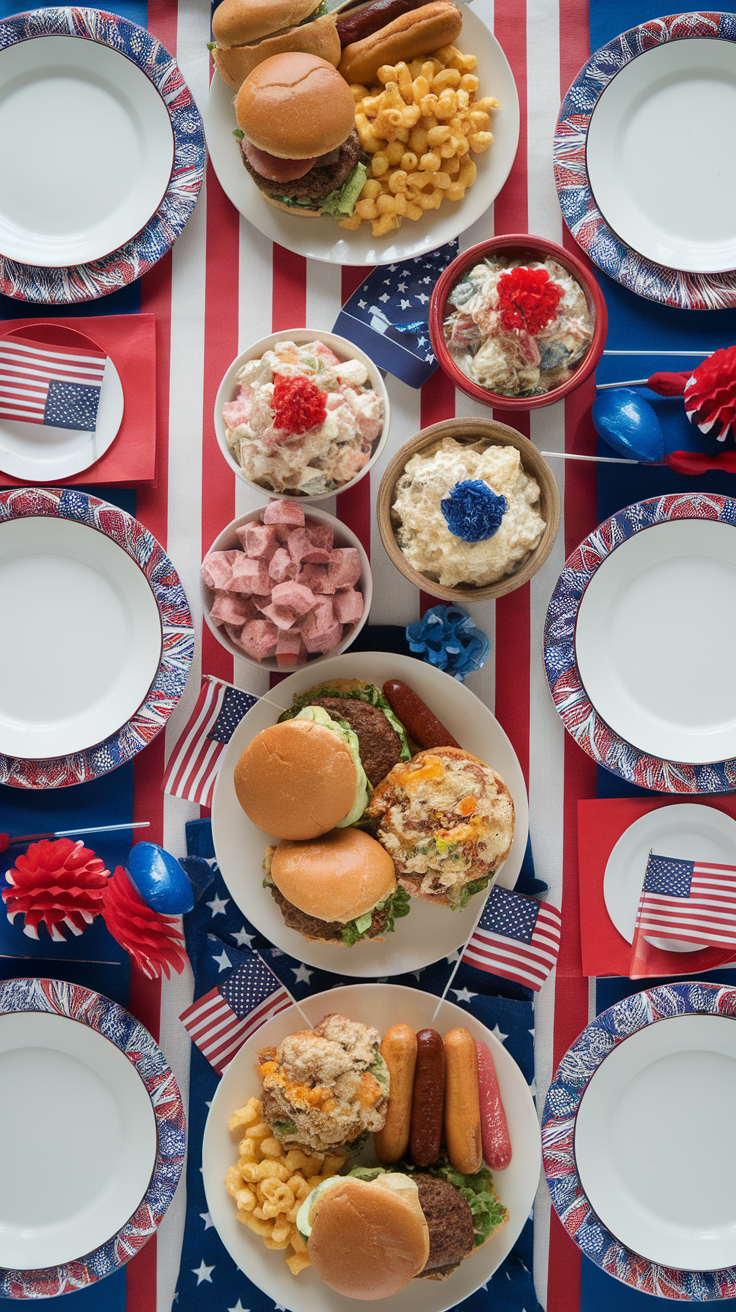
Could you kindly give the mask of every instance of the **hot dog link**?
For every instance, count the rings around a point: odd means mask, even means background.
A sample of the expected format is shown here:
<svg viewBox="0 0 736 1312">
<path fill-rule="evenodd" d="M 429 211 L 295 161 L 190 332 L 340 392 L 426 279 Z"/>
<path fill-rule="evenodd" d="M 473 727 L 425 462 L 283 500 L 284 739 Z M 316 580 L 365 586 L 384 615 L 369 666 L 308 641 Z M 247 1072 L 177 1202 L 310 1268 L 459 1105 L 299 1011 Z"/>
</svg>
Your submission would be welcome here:
<svg viewBox="0 0 736 1312">
<path fill-rule="evenodd" d="M 421 6 L 426 0 L 374 0 L 374 2 L 341 15 L 336 22 L 336 29 L 342 47 L 371 35 L 400 15 Z"/>
<path fill-rule="evenodd" d="M 381 1042 L 380 1051 L 389 1070 L 390 1082 L 389 1105 L 384 1129 L 374 1134 L 374 1145 L 377 1157 L 383 1164 L 391 1164 L 400 1160 L 405 1154 L 409 1145 L 412 1099 L 417 1049 L 417 1040 L 412 1028 L 403 1024 L 396 1024 L 389 1029 Z"/>
<path fill-rule="evenodd" d="M 474 1039 L 467 1028 L 457 1028 L 445 1035 L 446 1075 L 446 1089 L 444 1122 L 446 1146 L 452 1167 L 464 1174 L 473 1174 L 482 1167 L 482 1149 L 477 1052 Z"/>
<path fill-rule="evenodd" d="M 486 1164 L 493 1170 L 505 1170 L 511 1162 L 512 1152 L 505 1114 L 501 1098 L 494 1062 L 488 1045 L 483 1042 L 476 1041 L 478 1059 L 479 1083 L 483 1153 Z"/>
<path fill-rule="evenodd" d="M 409 735 L 421 748 L 426 749 L 442 746 L 460 747 L 460 745 L 420 698 L 404 682 L 397 680 L 389 680 L 383 686 L 383 691 L 392 709 L 404 725 Z"/>
<path fill-rule="evenodd" d="M 424 1029 L 417 1034 L 417 1054 L 411 1120 L 410 1148 L 412 1160 L 416 1166 L 423 1167 L 433 1165 L 439 1156 L 442 1133 L 445 1090 L 445 1053 L 443 1041 L 439 1033 L 431 1029 Z"/>
</svg>

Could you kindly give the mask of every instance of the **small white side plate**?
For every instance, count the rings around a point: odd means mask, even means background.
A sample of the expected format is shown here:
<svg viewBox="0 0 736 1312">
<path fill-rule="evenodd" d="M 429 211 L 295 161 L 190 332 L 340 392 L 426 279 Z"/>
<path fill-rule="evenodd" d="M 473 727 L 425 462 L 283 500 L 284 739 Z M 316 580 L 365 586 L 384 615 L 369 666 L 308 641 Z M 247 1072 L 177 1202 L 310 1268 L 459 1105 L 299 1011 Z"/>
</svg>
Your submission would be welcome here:
<svg viewBox="0 0 736 1312">
<path fill-rule="evenodd" d="M 575 1158 L 582 1185 L 593 1209 L 618 1240 L 649 1261 L 683 1270 L 716 1270 L 736 1263 L 736 1124 L 732 1113 L 736 1102 L 736 1022 L 731 1017 L 694 1014 L 678 1016 L 649 1025 L 620 1043 L 598 1067 L 585 1091 L 577 1113 L 574 1144 Z"/>
<path fill-rule="evenodd" d="M 596 711 L 622 739 L 640 750 L 665 760 L 698 764 L 736 757 L 736 682 L 732 674 L 733 653 L 736 648 L 736 527 L 719 521 L 689 519 L 659 523 L 628 538 L 604 560 L 587 587 L 578 611 L 575 639 L 577 665 L 586 692 Z"/>
<path fill-rule="evenodd" d="M 610 854 L 604 877 L 604 898 L 609 915 L 618 932 L 631 944 L 633 938 L 636 916 L 649 852 L 682 860 L 712 862 L 720 864 L 736 864 L 736 820 L 711 806 L 686 803 L 663 807 L 647 813 L 632 824 L 621 836 Z M 669 939 L 647 938 L 652 945 L 664 951 L 695 952 L 703 950 L 697 945 Z"/>
<path fill-rule="evenodd" d="M 700 38 L 672 40 L 643 51 L 616 74 L 598 99 L 588 128 L 586 162 L 589 181 L 597 206 L 615 232 L 639 254 L 671 269 L 704 273 L 725 272 L 736 268 L 736 159 L 726 125 L 736 121 L 736 45 L 732 41 Z"/>
<path fill-rule="evenodd" d="M 0 1266 L 25 1270 L 55 1266 L 82 1257 L 114 1235 L 135 1211 L 146 1193 L 156 1159 L 157 1133 L 152 1101 L 134 1066 L 116 1046 L 92 1028 L 63 1016 L 33 1012 L 17 1012 L 0 1016 L 0 1258 Z"/>
<path fill-rule="evenodd" d="M 88 468 L 101 458 L 112 444 L 120 428 L 124 411 L 124 394 L 119 374 L 112 360 L 108 356 L 102 382 L 96 428 L 94 432 L 64 429 L 42 424 L 32 424 L 4 417 L 0 418 L 0 471 L 31 484 L 50 483 L 66 479 Z"/>
<path fill-rule="evenodd" d="M 70 266 L 97 260 L 117 250 L 136 235 L 155 214 L 167 190 L 174 158 L 174 141 L 169 113 L 161 95 L 139 67 L 122 54 L 103 44 L 71 36 L 39 36 L 0 50 L 0 252 L 4 257 L 36 266 Z"/>
<path fill-rule="evenodd" d="M 143 702 L 158 669 L 163 647 L 160 614 L 148 581 L 133 559 L 114 540 L 79 522 L 38 516 L 0 522 L 0 606 L 5 636 L 0 648 L 0 753 L 25 759 L 53 758 L 89 748 L 121 728 Z"/>
</svg>

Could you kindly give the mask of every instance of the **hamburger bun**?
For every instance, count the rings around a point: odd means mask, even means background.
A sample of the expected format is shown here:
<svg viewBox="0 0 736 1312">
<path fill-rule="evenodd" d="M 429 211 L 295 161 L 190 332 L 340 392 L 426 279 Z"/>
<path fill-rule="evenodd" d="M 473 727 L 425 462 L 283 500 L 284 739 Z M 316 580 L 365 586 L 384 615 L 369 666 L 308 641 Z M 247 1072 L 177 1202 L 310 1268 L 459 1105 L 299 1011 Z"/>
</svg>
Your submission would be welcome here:
<svg viewBox="0 0 736 1312">
<path fill-rule="evenodd" d="M 324 60 L 336 67 L 341 57 L 341 47 L 335 24 L 334 15 L 326 14 L 310 23 L 290 27 L 258 40 L 255 44 L 244 43 L 222 48 L 215 48 L 212 53 L 218 73 L 233 91 L 238 91 L 244 81 L 257 66 L 270 57 L 290 52 L 308 53 Z"/>
<path fill-rule="evenodd" d="M 253 42 L 295 24 L 299 24 L 311 14 L 317 6 L 314 0 L 222 0 L 214 12 L 212 23 L 213 37 L 221 49 L 227 49 Z"/>
<path fill-rule="evenodd" d="M 258 64 L 245 80 L 234 101 L 238 125 L 251 143 L 258 149 L 281 158 L 304 159 L 322 156 L 338 148 L 355 129 L 355 102 L 347 84 L 330 62 L 313 55 L 293 52 L 274 56 Z"/>
<path fill-rule="evenodd" d="M 393 862 L 381 845 L 362 829 L 346 828 L 333 830 L 307 842 L 282 840 L 274 852 L 271 867 L 271 878 L 278 889 L 291 904 L 308 915 L 325 921 L 345 924 L 372 910 L 376 904 L 397 891 Z"/>
<path fill-rule="evenodd" d="M 312 1227 L 308 1243 L 308 1252 L 318 1276 L 332 1289 L 347 1297 L 366 1300 L 388 1297 L 398 1292 L 423 1270 L 429 1255 L 429 1235 L 416 1184 L 407 1176 L 395 1172 L 370 1182 L 348 1178 L 326 1189 L 316 1198 L 308 1216 Z"/>
<path fill-rule="evenodd" d="M 369 36 L 345 46 L 338 69 L 348 84 L 358 83 L 370 87 L 376 80 L 378 68 L 384 65 L 394 65 L 400 61 L 408 62 L 419 56 L 430 53 L 456 40 L 462 29 L 462 16 L 458 7 L 449 0 L 432 0 L 432 2 L 401 15 Z"/>
<path fill-rule="evenodd" d="M 234 784 L 239 803 L 254 825 L 266 833 L 282 839 L 308 839 L 317 837 L 338 825 L 349 813 L 355 801 L 358 778 L 355 764 L 347 746 L 332 730 L 311 720 L 296 719 L 272 726 L 259 733 L 244 750 L 235 768 Z"/>
</svg>

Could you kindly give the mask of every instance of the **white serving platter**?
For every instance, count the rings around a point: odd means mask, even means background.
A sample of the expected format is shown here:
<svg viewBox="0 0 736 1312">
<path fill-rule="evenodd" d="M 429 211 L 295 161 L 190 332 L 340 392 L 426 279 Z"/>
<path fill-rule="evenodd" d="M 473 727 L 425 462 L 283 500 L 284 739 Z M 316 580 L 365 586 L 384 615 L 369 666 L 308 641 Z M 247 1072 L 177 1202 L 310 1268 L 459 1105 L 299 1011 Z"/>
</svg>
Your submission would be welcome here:
<svg viewBox="0 0 736 1312">
<path fill-rule="evenodd" d="M 519 139 L 520 117 L 518 98 L 513 75 L 500 44 L 483 22 L 464 4 L 462 32 L 456 43 L 459 50 L 478 56 L 479 97 L 492 96 L 500 101 L 500 109 L 492 111 L 491 128 L 495 140 L 488 151 L 471 157 L 477 166 L 477 179 L 460 202 L 444 202 L 438 211 L 427 211 L 417 223 L 405 219 L 400 228 L 383 238 L 373 239 L 369 222 L 354 232 L 340 228 L 334 218 L 299 218 L 276 209 L 263 198 L 243 165 L 237 139 L 232 134 L 237 125 L 233 105 L 233 93 L 218 74 L 213 75 L 205 116 L 205 132 L 210 158 L 221 186 L 238 211 L 268 238 L 296 254 L 340 265 L 384 265 L 419 256 L 457 237 L 483 215 L 503 187 L 513 164 Z"/>
<path fill-rule="evenodd" d="M 488 1280 L 515 1244 L 529 1214 L 537 1188 L 541 1161 L 539 1126 L 532 1096 L 522 1073 L 501 1042 L 465 1009 L 444 1001 L 435 1022 L 433 1018 L 438 999 L 433 995 L 398 985 L 368 984 L 338 988 L 304 1000 L 301 1005 L 312 1024 L 318 1024 L 325 1014 L 336 1011 L 384 1032 L 394 1023 L 406 1023 L 416 1030 L 432 1025 L 442 1034 L 457 1026 L 467 1027 L 476 1039 L 488 1043 L 494 1059 L 512 1147 L 512 1160 L 507 1170 L 492 1175 L 500 1198 L 510 1211 L 510 1221 L 487 1245 L 468 1257 L 446 1281 L 415 1280 L 391 1298 L 360 1303 L 362 1307 L 391 1312 L 444 1312 L 467 1298 Z M 236 1264 L 278 1305 L 299 1312 L 354 1312 L 356 1303 L 330 1290 L 310 1268 L 293 1277 L 286 1266 L 283 1253 L 267 1250 L 261 1239 L 236 1219 L 236 1206 L 223 1185 L 227 1168 L 238 1160 L 238 1135 L 227 1130 L 229 1117 L 252 1096 L 259 1096 L 261 1085 L 256 1069 L 256 1052 L 261 1047 L 278 1043 L 289 1034 L 304 1027 L 304 1020 L 293 1006 L 262 1027 L 244 1046 L 222 1076 L 212 1103 L 203 1139 L 203 1177 L 208 1210 L 219 1235 Z M 359 1161 L 376 1163 L 370 1147 Z"/>
<path fill-rule="evenodd" d="M 75 38 L 71 35 L 41 35 L 0 50 L 0 255 L 32 266 L 63 267 L 98 260 L 116 251 L 143 229 L 156 212 L 169 186 L 174 156 L 174 136 L 165 101 L 143 70 L 125 56 L 101 43 Z M 36 166 L 29 170 L 28 159 L 36 160 Z"/>
<path fill-rule="evenodd" d="M 498 771 L 510 790 L 515 806 L 515 832 L 509 856 L 499 871 L 498 882 L 513 889 L 525 854 L 528 832 L 528 806 L 524 776 L 511 743 L 492 713 L 462 684 L 424 662 L 388 653 L 362 652 L 328 659 L 314 671 L 308 666 L 283 681 L 248 712 L 236 730 L 222 758 L 212 804 L 213 839 L 219 867 L 232 896 L 245 915 L 272 943 L 304 963 L 349 976 L 389 976 L 419 969 L 457 950 L 468 938 L 486 897 L 478 894 L 462 912 L 455 912 L 412 898 L 410 915 L 397 921 L 395 931 L 381 940 L 364 939 L 349 949 L 338 943 L 313 942 L 287 927 L 270 891 L 262 886 L 262 862 L 267 844 L 278 842 L 255 827 L 241 809 L 233 783 L 234 768 L 247 744 L 262 730 L 277 721 L 281 711 L 290 708 L 294 695 L 333 678 L 358 678 L 381 687 L 388 679 L 400 678 L 418 694 L 462 746 Z"/>
</svg>

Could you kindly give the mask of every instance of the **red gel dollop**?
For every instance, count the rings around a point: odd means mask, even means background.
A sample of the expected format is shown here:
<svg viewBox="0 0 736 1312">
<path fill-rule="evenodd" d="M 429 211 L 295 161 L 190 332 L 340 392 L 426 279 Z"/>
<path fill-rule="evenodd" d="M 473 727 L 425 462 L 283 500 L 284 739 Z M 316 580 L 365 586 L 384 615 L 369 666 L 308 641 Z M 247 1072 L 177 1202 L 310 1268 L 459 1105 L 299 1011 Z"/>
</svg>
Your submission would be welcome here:
<svg viewBox="0 0 736 1312">
<path fill-rule="evenodd" d="M 519 267 L 504 273 L 497 284 L 501 326 L 508 330 L 523 330 L 533 336 L 540 332 L 555 318 L 559 302 L 562 296 L 562 289 L 552 280 L 545 268 L 533 269 Z"/>
<path fill-rule="evenodd" d="M 302 434 L 322 424 L 326 415 L 326 395 L 308 379 L 302 376 L 290 377 L 278 377 L 275 384 L 273 400 L 274 424 L 276 428 L 288 430 L 291 434 Z"/>
</svg>

